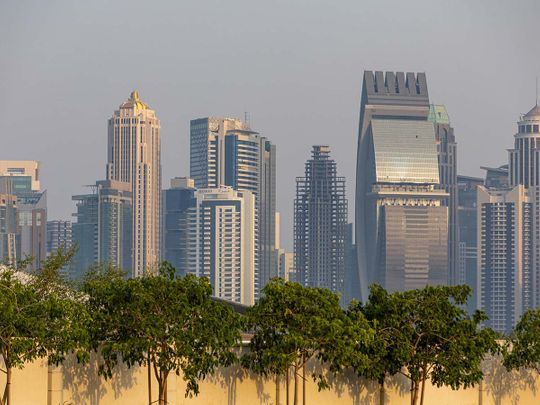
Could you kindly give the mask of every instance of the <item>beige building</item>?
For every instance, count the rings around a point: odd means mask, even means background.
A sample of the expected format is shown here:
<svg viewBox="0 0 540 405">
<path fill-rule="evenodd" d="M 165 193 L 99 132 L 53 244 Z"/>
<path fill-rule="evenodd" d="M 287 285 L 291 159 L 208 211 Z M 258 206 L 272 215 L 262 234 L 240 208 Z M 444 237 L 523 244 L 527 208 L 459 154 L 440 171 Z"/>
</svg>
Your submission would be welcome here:
<svg viewBox="0 0 540 405">
<path fill-rule="evenodd" d="M 529 194 L 534 188 L 526 189 L 522 184 L 509 189 L 490 189 L 484 186 L 478 186 L 477 191 L 477 294 L 478 307 L 486 312 L 489 318 L 486 324 L 498 332 L 505 333 L 511 331 L 525 310 L 531 306 L 532 299 L 533 253 L 533 199 Z"/>
<path fill-rule="evenodd" d="M 40 162 L 32 160 L 0 160 L 0 176 L 31 176 L 31 191 L 40 191 Z"/>
<path fill-rule="evenodd" d="M 108 149 L 107 180 L 113 180 L 130 184 L 133 196 L 133 217 L 132 272 L 133 276 L 140 276 L 146 268 L 151 268 L 157 264 L 160 258 L 160 234 L 161 182 L 161 163 L 160 122 L 155 113 L 148 105 L 140 100 L 138 92 L 134 90 L 128 100 L 121 104 L 109 120 L 108 131 Z"/>
<path fill-rule="evenodd" d="M 230 301 L 252 306 L 255 301 L 254 281 L 255 277 L 255 196 L 250 191 L 236 191 L 226 185 L 218 188 L 200 189 L 195 192 L 196 205 L 191 214 L 188 247 L 188 271 L 197 275 L 208 277 L 212 285 L 215 296 Z"/>
</svg>

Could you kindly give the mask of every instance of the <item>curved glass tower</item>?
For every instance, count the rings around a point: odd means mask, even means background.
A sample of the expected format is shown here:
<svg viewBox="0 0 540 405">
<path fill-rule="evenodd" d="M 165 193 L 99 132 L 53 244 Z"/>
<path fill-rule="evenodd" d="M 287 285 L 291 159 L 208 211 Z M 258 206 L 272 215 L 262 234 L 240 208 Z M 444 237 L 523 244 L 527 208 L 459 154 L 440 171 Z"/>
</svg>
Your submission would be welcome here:
<svg viewBox="0 0 540 405">
<path fill-rule="evenodd" d="M 430 107 L 425 74 L 382 72 L 365 71 L 364 75 L 360 110 L 356 186 L 356 238 L 360 291 L 359 298 L 365 301 L 368 297 L 368 285 L 378 283 L 390 291 L 397 291 L 423 287 L 428 284 L 437 285 L 448 283 L 448 208 L 441 203 L 449 196 L 440 186 L 438 159 L 434 124 L 428 120 Z"/>
</svg>

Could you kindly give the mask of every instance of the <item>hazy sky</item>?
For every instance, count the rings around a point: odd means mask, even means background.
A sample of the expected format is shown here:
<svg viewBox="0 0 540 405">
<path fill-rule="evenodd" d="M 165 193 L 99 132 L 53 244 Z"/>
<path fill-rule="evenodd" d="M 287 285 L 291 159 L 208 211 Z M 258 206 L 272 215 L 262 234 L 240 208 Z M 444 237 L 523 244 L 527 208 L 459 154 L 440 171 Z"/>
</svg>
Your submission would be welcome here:
<svg viewBox="0 0 540 405">
<path fill-rule="evenodd" d="M 102 1 L 50 1 L 0 0 L 0 159 L 34 159 L 42 162 L 41 186 L 48 190 L 49 219 L 69 218 L 75 208 L 70 195 L 83 192 L 83 186 L 105 177 L 107 120 L 134 88 L 156 110 L 162 126 L 163 186 L 167 186 L 171 177 L 189 175 L 189 119 L 211 115 L 243 118 L 245 110 L 250 113 L 252 127 L 275 142 L 278 153 L 278 210 L 282 212 L 282 243 L 292 248 L 292 210 L 296 176 L 303 175 L 303 166 L 313 144 L 330 144 L 340 175 L 346 176 L 350 219 L 354 210 L 354 183 L 359 102 L 363 70 L 426 71 L 431 102 L 446 104 L 458 143 L 460 174 L 480 175 L 479 166 L 506 164 L 506 149 L 512 147 L 516 121 L 535 104 L 535 78 L 540 72 L 540 0 L 461 0 L 436 1 L 432 0 L 284 0 Z"/>
</svg>

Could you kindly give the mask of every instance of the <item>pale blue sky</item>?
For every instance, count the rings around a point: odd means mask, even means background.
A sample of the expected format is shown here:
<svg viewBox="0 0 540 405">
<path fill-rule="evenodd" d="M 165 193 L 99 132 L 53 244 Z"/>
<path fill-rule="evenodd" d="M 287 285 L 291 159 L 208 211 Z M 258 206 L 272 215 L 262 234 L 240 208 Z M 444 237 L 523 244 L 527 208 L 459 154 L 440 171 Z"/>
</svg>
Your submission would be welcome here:
<svg viewBox="0 0 540 405">
<path fill-rule="evenodd" d="M 167 185 L 170 177 L 189 174 L 189 119 L 211 115 L 241 116 L 250 111 L 252 127 L 271 139 L 278 147 L 278 208 L 282 213 L 283 243 L 292 247 L 292 208 L 296 176 L 303 175 L 303 166 L 313 144 L 330 144 L 341 175 L 347 178 L 350 218 L 354 210 L 354 178 L 359 101 L 363 69 L 381 70 L 426 71 L 431 102 L 447 104 L 458 142 L 460 174 L 480 175 L 479 166 L 505 164 L 519 114 L 528 111 L 535 103 L 535 77 L 540 74 L 540 2 L 536 0 L 509 1 L 491 0 L 421 0 L 399 1 L 378 0 L 164 1 L 78 1 L 0 0 L 0 112 L 0 159 L 34 159 L 42 161 L 42 184 L 49 192 L 49 219 L 69 218 L 74 209 L 70 196 L 105 175 L 107 119 L 134 88 L 157 112 L 162 124 L 163 186 Z"/>
</svg>

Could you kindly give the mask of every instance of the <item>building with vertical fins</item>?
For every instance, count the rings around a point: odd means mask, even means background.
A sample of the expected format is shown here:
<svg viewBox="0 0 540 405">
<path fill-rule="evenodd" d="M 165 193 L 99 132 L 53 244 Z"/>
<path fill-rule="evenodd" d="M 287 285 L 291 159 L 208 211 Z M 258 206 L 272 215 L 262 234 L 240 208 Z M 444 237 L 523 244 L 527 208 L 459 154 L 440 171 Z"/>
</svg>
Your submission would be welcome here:
<svg viewBox="0 0 540 405">
<path fill-rule="evenodd" d="M 252 192 L 255 198 L 255 296 L 258 297 L 259 292 L 269 280 L 277 275 L 278 265 L 275 242 L 276 178 L 276 147 L 266 138 L 249 128 L 247 124 L 237 119 L 209 117 L 190 121 L 190 177 L 194 180 L 196 188 L 214 188 L 222 186 L 229 186 L 236 190 Z"/>
<path fill-rule="evenodd" d="M 514 137 L 514 148 L 509 150 L 508 174 L 509 186 L 514 187 L 522 184 L 527 191 L 534 204 L 534 210 L 535 222 L 533 240 L 533 263 L 530 276 L 530 280 L 525 278 L 523 281 L 527 296 L 523 303 L 523 310 L 530 308 L 540 307 L 540 226 L 538 225 L 540 217 L 540 107 L 537 103 L 529 112 L 521 116 L 517 124 L 517 131 Z"/>
<path fill-rule="evenodd" d="M 458 229 L 458 217 L 457 213 L 458 207 L 457 163 L 457 145 L 454 134 L 454 130 L 450 124 L 450 119 L 447 111 L 444 105 L 437 105 L 431 104 L 428 120 L 434 123 L 438 155 L 440 184 L 449 195 L 443 202 L 444 206 L 448 207 L 448 282 L 453 285 L 465 284 L 466 280 L 460 277 L 458 260 L 459 254 Z"/>
<path fill-rule="evenodd" d="M 61 246 L 65 249 L 71 248 L 72 244 L 72 225 L 71 221 L 63 220 L 49 220 L 47 223 L 47 256 L 48 256 L 57 251 Z"/>
<path fill-rule="evenodd" d="M 531 280 L 533 260 L 533 202 L 524 186 L 520 184 L 510 189 L 489 189 L 484 186 L 478 186 L 477 205 L 477 232 L 478 248 L 477 263 L 478 307 L 486 312 L 489 319 L 485 324 L 500 333 L 509 333 L 513 328 L 523 313 L 525 309 L 531 306 Z"/>
<path fill-rule="evenodd" d="M 345 178 L 337 176 L 336 162 L 330 158 L 330 150 L 328 146 L 317 145 L 313 146 L 311 159 L 305 163 L 305 176 L 296 178 L 296 196 L 294 202 L 294 254 L 296 277 L 296 281 L 306 286 L 326 288 L 342 294 L 344 293 L 347 218 L 347 201 L 345 195 Z"/>
<path fill-rule="evenodd" d="M 189 272 L 209 279 L 214 291 L 214 296 L 230 301 L 252 306 L 255 301 L 254 279 L 255 273 L 255 200 L 253 193 L 249 191 L 238 191 L 226 185 L 218 188 L 206 189 L 198 189 L 195 193 L 195 207 L 190 209 L 187 264 Z"/>
<path fill-rule="evenodd" d="M 390 291 L 396 291 L 420 288 L 426 285 L 443 285 L 448 283 L 448 208 L 443 205 L 449 195 L 440 184 L 438 156 L 434 124 L 428 120 L 430 107 L 425 73 L 381 72 L 365 71 L 363 81 L 360 110 L 356 181 L 356 241 L 361 300 L 366 300 L 368 296 L 368 286 L 372 283 L 379 283 Z"/>
<path fill-rule="evenodd" d="M 154 268 L 160 260 L 161 178 L 161 159 L 160 122 L 155 113 L 148 105 L 140 100 L 138 92 L 134 91 L 130 95 L 129 99 L 120 105 L 108 122 L 108 147 L 107 180 L 129 184 L 133 201 L 132 230 L 132 262 L 131 269 L 133 277 L 141 275 L 145 270 Z"/>
</svg>

